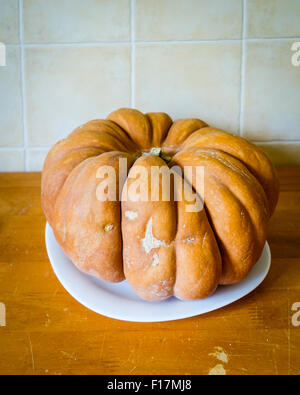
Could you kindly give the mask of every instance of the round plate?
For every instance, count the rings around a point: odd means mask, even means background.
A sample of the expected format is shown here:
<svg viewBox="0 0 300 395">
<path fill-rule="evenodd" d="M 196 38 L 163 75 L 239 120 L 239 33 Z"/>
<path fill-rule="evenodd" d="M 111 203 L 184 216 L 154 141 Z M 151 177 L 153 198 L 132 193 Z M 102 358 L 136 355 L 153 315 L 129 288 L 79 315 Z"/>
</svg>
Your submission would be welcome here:
<svg viewBox="0 0 300 395">
<path fill-rule="evenodd" d="M 267 242 L 260 258 L 246 279 L 238 284 L 227 286 L 219 286 L 216 292 L 211 296 L 203 300 L 189 301 L 182 301 L 175 298 L 171 298 L 167 300 L 158 302 L 148 302 L 141 299 L 134 293 L 127 281 L 120 283 L 108 283 L 82 273 L 75 266 L 66 256 L 57 242 L 51 228 L 48 223 L 46 226 L 46 245 L 49 258 L 56 275 L 63 286 L 76 300 L 89 309 L 97 313 L 108 317 L 126 321 L 141 322 L 158 322 L 182 319 L 210 312 L 230 304 L 250 293 L 262 283 L 269 271 L 271 263 L 271 256 L 269 247 Z"/>
</svg>

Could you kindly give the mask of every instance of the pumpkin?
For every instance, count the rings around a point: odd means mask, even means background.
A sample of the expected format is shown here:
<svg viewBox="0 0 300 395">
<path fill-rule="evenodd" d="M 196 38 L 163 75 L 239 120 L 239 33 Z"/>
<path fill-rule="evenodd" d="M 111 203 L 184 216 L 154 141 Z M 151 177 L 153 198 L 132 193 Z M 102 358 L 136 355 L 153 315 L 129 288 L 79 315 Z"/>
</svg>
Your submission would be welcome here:
<svg viewBox="0 0 300 395">
<path fill-rule="evenodd" d="M 275 209 L 279 191 L 278 180 L 272 163 L 260 149 L 245 139 L 211 127 L 199 119 L 184 119 L 173 122 L 166 113 L 142 113 L 133 109 L 120 109 L 110 114 L 106 120 L 94 120 L 78 128 L 52 148 L 45 161 L 42 177 L 42 204 L 45 215 L 54 232 L 56 238 L 65 253 L 82 272 L 110 282 L 119 282 L 127 279 L 133 289 L 141 298 L 152 301 L 166 299 L 172 296 L 182 299 L 200 299 L 211 295 L 219 284 L 223 285 L 237 283 L 246 277 L 261 255 L 265 243 L 269 220 Z M 188 184 L 193 187 L 196 198 L 203 203 L 203 210 L 192 211 L 187 209 L 191 201 L 185 197 L 177 201 L 172 191 L 169 201 L 162 198 L 164 187 L 162 177 L 158 178 L 160 193 L 155 201 L 139 201 L 127 195 L 136 180 L 136 170 L 143 168 L 146 174 L 150 176 L 152 167 L 160 167 L 183 169 L 188 166 L 194 170 L 183 178 L 182 186 L 171 179 L 171 189 L 178 190 Z M 104 167 L 110 167 L 116 174 L 117 199 L 104 201 L 96 197 L 99 186 L 99 169 Z M 197 166 L 204 169 L 204 194 L 199 190 L 194 171 Z M 125 161 L 129 173 L 120 178 L 120 160 Z M 151 194 L 151 185 L 147 185 L 147 192 Z"/>
</svg>

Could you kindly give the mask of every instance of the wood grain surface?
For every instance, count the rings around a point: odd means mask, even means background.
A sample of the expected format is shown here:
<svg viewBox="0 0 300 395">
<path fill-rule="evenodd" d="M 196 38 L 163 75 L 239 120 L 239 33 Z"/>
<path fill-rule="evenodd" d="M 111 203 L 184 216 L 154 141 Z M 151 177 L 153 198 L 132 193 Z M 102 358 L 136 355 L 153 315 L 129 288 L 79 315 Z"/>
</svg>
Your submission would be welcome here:
<svg viewBox="0 0 300 395">
<path fill-rule="evenodd" d="M 281 191 L 279 204 L 270 225 L 268 240 L 272 251 L 272 268 L 265 282 L 254 292 L 233 304 L 215 312 L 184 320 L 162 323 L 128 323 L 107 318 L 89 311 L 74 300 L 62 287 L 52 271 L 45 248 L 44 235 L 45 221 L 40 204 L 40 173 L 0 174 L 0 374 L 205 374 L 300 374 L 300 321 L 292 307 L 300 309 L 300 167 L 294 168 L 279 168 Z"/>
</svg>

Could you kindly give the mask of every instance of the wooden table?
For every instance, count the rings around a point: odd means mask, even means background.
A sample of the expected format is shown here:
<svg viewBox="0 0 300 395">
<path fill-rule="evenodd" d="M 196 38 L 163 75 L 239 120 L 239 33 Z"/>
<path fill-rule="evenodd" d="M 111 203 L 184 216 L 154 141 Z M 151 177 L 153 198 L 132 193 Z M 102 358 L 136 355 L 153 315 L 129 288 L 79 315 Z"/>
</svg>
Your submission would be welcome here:
<svg viewBox="0 0 300 395">
<path fill-rule="evenodd" d="M 0 174 L 0 303 L 6 307 L 6 326 L 0 327 L 0 374 L 7 374 L 214 374 L 300 374 L 300 326 L 293 326 L 300 321 L 292 310 L 293 305 L 298 302 L 300 312 L 300 167 L 294 168 L 280 168 L 281 194 L 277 210 L 271 222 L 268 240 L 272 251 L 272 269 L 266 280 L 256 291 L 239 301 L 220 310 L 205 315 L 179 321 L 162 323 L 131 323 L 114 320 L 95 314 L 79 304 L 63 289 L 52 271 L 45 248 L 44 235 L 45 221 L 40 204 L 40 173 Z"/>
</svg>

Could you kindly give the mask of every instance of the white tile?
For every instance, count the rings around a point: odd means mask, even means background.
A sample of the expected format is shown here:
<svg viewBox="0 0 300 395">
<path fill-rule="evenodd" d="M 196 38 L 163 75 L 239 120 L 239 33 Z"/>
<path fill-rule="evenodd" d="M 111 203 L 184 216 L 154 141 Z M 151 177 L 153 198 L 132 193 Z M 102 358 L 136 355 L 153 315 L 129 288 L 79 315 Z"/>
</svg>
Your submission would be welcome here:
<svg viewBox="0 0 300 395">
<path fill-rule="evenodd" d="M 19 43 L 19 15 L 18 0 L 0 0 L 0 42 L 8 44 L 9 43 Z"/>
<path fill-rule="evenodd" d="M 13 172 L 24 171 L 24 151 L 22 150 L 7 150 L 1 149 L 0 152 L 0 172 Z"/>
<path fill-rule="evenodd" d="M 202 39 L 241 38 L 242 22 L 242 0 L 226 0 L 226 4 L 223 0 L 136 0 L 135 5 L 135 14 L 136 40 L 179 40 Z"/>
<path fill-rule="evenodd" d="M 287 37 L 300 36 L 300 0 L 247 0 L 247 37 Z"/>
<path fill-rule="evenodd" d="M 294 165 L 300 165 L 300 143 L 289 143 L 284 142 L 280 143 L 258 143 L 259 147 L 267 154 L 274 164 L 279 165 L 287 165 L 285 166 Z"/>
<path fill-rule="evenodd" d="M 29 145 L 36 146 L 49 146 L 63 138 L 76 127 L 83 123 L 92 119 L 105 117 L 112 111 L 118 108 L 130 105 L 130 47 L 126 45 L 111 45 L 113 46 L 87 47 L 54 47 L 32 48 L 26 49 L 26 75 Z"/>
<path fill-rule="evenodd" d="M 7 46 L 6 51 L 6 67 L 0 67 L 0 86 L 1 90 L 0 99 L 0 146 L 8 146 L 10 147 L 23 145 L 23 133 L 22 110 L 22 105 L 20 67 L 20 48 Z"/>
<path fill-rule="evenodd" d="M 130 13 L 129 0 L 50 0 L 24 0 L 24 38 L 26 42 L 78 42 L 101 41 L 124 41 L 130 39 Z"/>
<path fill-rule="evenodd" d="M 278 41 L 267 41 L 251 42 L 247 43 L 245 83 L 244 123 L 243 132 L 244 136 L 254 140 L 295 140 L 300 139 L 300 67 L 293 66 L 291 60 L 292 55 L 291 46 L 293 41 L 287 40 L 282 40 Z"/>
<path fill-rule="evenodd" d="M 46 149 L 28 149 L 27 156 L 27 170 L 33 172 L 42 171 L 44 162 L 47 155 L 50 149 L 50 147 Z"/>
<path fill-rule="evenodd" d="M 138 45 L 136 49 L 136 107 L 145 111 L 163 111 L 168 113 L 175 119 L 182 118 L 197 117 L 202 119 L 213 126 L 219 127 L 235 133 L 239 130 L 240 91 L 240 63 L 241 47 L 239 42 L 219 42 L 215 43 L 181 44 L 168 44 Z"/>
</svg>

